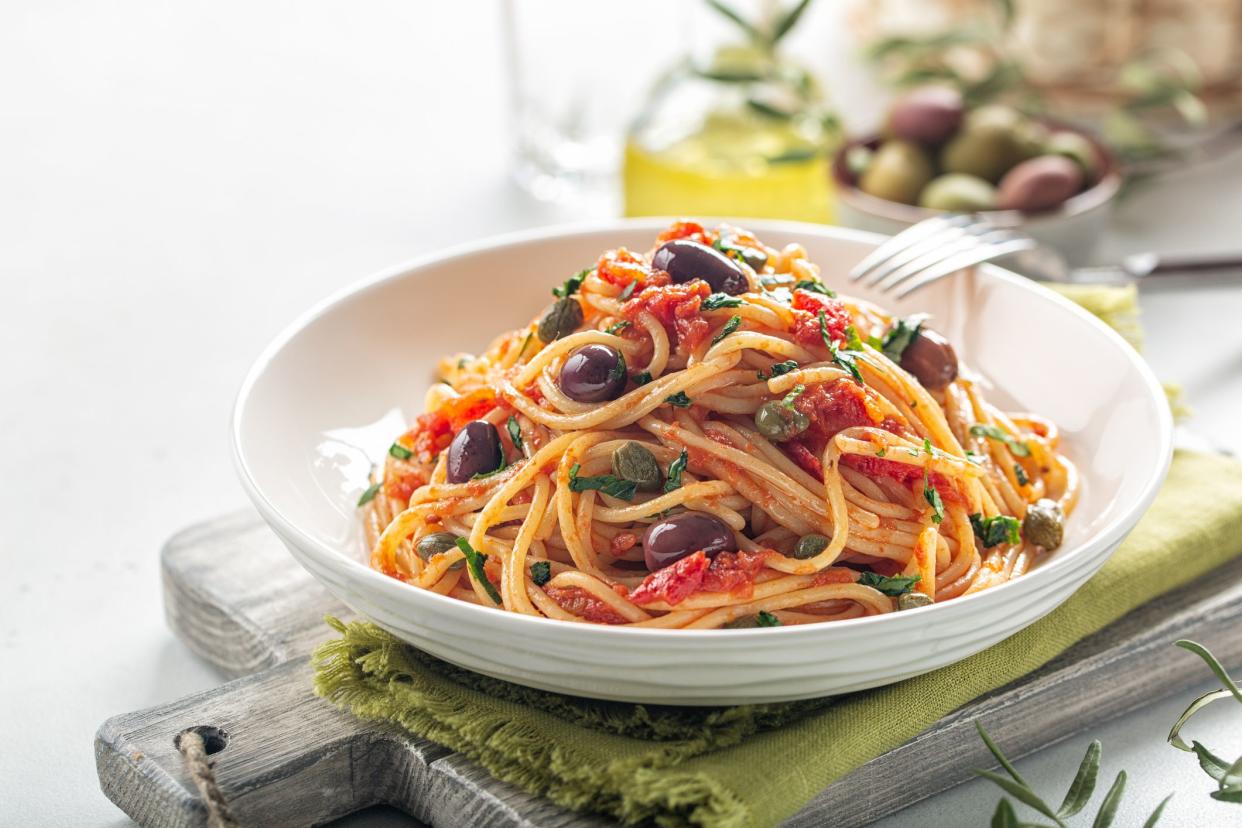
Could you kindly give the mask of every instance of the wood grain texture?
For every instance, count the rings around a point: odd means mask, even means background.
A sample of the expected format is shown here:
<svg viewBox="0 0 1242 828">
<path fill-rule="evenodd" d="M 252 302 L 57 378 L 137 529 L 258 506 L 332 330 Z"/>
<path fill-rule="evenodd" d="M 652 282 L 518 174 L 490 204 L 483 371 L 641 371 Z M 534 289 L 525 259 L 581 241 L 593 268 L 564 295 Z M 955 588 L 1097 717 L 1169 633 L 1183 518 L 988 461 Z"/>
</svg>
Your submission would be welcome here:
<svg viewBox="0 0 1242 828">
<path fill-rule="evenodd" d="M 246 825 L 316 825 L 374 804 L 388 803 L 431 825 L 494 828 L 577 828 L 610 824 L 599 817 L 571 813 L 492 778 L 472 761 L 392 727 L 361 723 L 312 695 L 308 654 L 327 634 L 323 615 L 351 615 L 300 569 L 256 516 L 245 512 L 193 527 L 169 540 L 162 557 L 168 623 L 190 648 L 238 680 L 169 704 L 110 719 L 96 735 L 97 764 L 103 792 L 143 826 L 204 826 L 206 815 L 173 745 L 175 734 L 188 727 L 213 724 L 229 733 L 229 746 L 214 756 L 217 779 L 236 816 Z M 974 730 L 981 722 L 1012 757 L 1024 755 L 1201 680 L 1204 675 L 1172 657 L 1147 657 L 1185 636 L 1205 642 L 1227 665 L 1242 662 L 1242 638 L 1234 634 L 1242 618 L 1242 560 L 1148 605 L 1084 641 L 1038 671 L 953 713 L 919 736 L 828 787 L 788 822 L 787 826 L 859 826 L 972 778 L 971 768 L 994 765 Z"/>
</svg>

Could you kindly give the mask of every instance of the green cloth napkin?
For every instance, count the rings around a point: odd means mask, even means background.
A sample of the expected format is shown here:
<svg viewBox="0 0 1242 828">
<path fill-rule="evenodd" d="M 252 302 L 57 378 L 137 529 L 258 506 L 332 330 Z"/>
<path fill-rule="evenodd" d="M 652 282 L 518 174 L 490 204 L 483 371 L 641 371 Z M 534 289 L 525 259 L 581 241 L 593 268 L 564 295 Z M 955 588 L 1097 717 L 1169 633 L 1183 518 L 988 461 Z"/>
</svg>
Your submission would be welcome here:
<svg viewBox="0 0 1242 828">
<path fill-rule="evenodd" d="M 909 739 L 966 702 L 1035 670 L 1073 644 L 1161 594 L 1181 586 L 1242 553 L 1242 463 L 1219 456 L 1177 452 L 1165 487 L 1129 538 L 1093 579 L 1053 613 L 1003 642 L 961 662 L 897 684 L 832 699 L 708 709 L 690 709 L 592 701 L 529 689 L 470 673 L 425 655 L 369 624 L 330 622 L 343 635 L 320 646 L 315 654 L 316 692 L 365 719 L 389 721 L 474 759 L 498 777 L 570 808 L 600 812 L 627 822 L 736 828 L 772 825 L 794 813 L 828 784 Z"/>
</svg>

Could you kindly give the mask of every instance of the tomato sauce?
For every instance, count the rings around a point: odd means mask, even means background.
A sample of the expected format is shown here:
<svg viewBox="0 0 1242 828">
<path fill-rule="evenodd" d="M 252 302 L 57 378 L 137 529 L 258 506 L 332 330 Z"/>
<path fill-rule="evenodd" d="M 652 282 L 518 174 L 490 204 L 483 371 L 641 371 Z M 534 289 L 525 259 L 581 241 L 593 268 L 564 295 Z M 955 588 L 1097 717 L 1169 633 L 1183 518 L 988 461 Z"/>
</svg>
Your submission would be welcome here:
<svg viewBox="0 0 1242 828">
<path fill-rule="evenodd" d="M 605 624 L 627 624 L 627 619 L 606 603 L 580 587 L 549 587 L 544 591 L 563 609 L 587 621 Z"/>
<path fill-rule="evenodd" d="M 758 552 L 721 552 L 713 558 L 701 584 L 701 590 L 709 592 L 726 592 L 739 597 L 749 597 L 753 592 L 755 578 L 764 567 L 766 559 L 770 553 L 766 550 Z"/>
<path fill-rule="evenodd" d="M 632 322 L 636 320 L 642 312 L 647 311 L 657 318 L 675 344 L 688 350 L 696 348 L 710 333 L 710 325 L 700 314 L 702 301 L 712 293 L 707 283 L 697 279 L 687 283 L 646 287 L 639 295 L 626 302 L 622 307 L 622 317 Z"/>
<path fill-rule="evenodd" d="M 823 336 L 820 329 L 819 312 L 824 310 L 825 320 L 825 329 L 830 340 L 836 343 L 843 342 L 846 337 L 846 329 L 852 322 L 849 312 L 840 300 L 802 289 L 792 290 L 793 299 L 792 303 L 794 322 L 791 328 L 791 334 L 796 341 L 807 347 L 824 346 Z"/>
<path fill-rule="evenodd" d="M 921 467 L 873 456 L 857 455 L 850 455 L 843 458 L 842 462 L 870 477 L 884 476 L 895 480 L 908 487 L 921 482 L 923 477 L 923 471 Z M 948 478 L 937 472 L 932 472 L 927 481 L 940 493 L 942 500 L 965 503 L 965 498 Z"/>
<path fill-rule="evenodd" d="M 699 223 L 691 221 L 676 221 L 669 228 L 658 235 L 656 241 L 658 246 L 670 241 L 681 239 L 690 239 L 709 246 L 715 241 L 716 233 L 707 230 Z"/>
<path fill-rule="evenodd" d="M 640 606 L 646 604 L 663 601 L 671 606 L 679 603 L 699 589 L 710 564 L 705 554 L 701 551 L 697 551 L 692 554 L 647 576 L 637 589 L 631 593 L 630 600 Z"/>
</svg>

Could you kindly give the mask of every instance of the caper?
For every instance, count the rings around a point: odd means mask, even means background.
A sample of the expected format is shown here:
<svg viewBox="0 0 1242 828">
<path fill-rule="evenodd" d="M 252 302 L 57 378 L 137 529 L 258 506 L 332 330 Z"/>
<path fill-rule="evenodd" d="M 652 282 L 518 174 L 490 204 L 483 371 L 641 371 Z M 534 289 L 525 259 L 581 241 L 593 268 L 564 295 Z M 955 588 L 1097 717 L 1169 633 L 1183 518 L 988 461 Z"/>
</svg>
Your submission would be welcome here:
<svg viewBox="0 0 1242 828">
<path fill-rule="evenodd" d="M 806 415 L 780 401 L 769 401 L 760 406 L 755 415 L 755 424 L 760 433 L 769 440 L 781 442 L 791 439 L 809 428 L 809 420 Z"/>
<path fill-rule="evenodd" d="M 1063 541 L 1064 525 L 1064 514 L 1059 503 L 1050 499 L 1040 499 L 1029 506 L 1022 524 L 1022 536 L 1030 543 L 1050 551 L 1059 547 Z"/>
<path fill-rule="evenodd" d="M 549 343 L 573 333 L 583 324 L 583 312 L 580 303 L 572 297 L 567 297 L 557 301 L 549 310 L 540 322 L 538 327 L 537 334 L 540 340 L 545 343 Z"/>
<path fill-rule="evenodd" d="M 436 532 L 423 537 L 416 544 L 415 548 L 417 553 L 425 562 L 429 562 L 435 556 L 457 548 L 458 536 L 448 532 Z M 463 558 L 451 565 L 449 569 L 459 569 L 466 563 Z"/>
<path fill-rule="evenodd" d="M 652 452 L 640 443 L 635 441 L 629 441 L 616 449 L 612 456 L 612 468 L 614 475 L 638 484 L 639 490 L 654 491 L 660 488 L 663 478 L 659 464 Z"/>
<path fill-rule="evenodd" d="M 930 161 L 921 148 L 910 142 L 899 140 L 888 140 L 876 151 L 870 163 L 860 177 L 858 186 L 862 191 L 878 198 L 914 205 L 920 192 L 933 175 L 933 169 Z"/>
<path fill-rule="evenodd" d="M 823 551 L 829 545 L 830 539 L 820 534 L 808 534 L 799 539 L 792 552 L 792 557 L 799 559 L 807 559 L 815 557 Z"/>
<path fill-rule="evenodd" d="M 934 603 L 933 599 L 924 593 L 915 591 L 902 594 L 897 598 L 897 606 L 898 610 L 907 610 L 930 605 Z"/>
<path fill-rule="evenodd" d="M 975 212 L 993 210 L 996 206 L 996 187 L 979 177 L 963 173 L 947 173 L 932 180 L 924 189 L 918 203 L 925 208 L 955 212 Z"/>
</svg>

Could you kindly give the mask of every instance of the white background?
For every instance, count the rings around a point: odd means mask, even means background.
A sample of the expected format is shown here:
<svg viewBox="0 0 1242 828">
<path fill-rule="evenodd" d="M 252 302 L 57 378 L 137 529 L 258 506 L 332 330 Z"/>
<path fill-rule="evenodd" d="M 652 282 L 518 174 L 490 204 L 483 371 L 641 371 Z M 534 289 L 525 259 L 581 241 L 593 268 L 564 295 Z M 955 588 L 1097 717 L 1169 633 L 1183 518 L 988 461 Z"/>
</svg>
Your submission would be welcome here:
<svg viewBox="0 0 1242 828">
<path fill-rule="evenodd" d="M 0 6 L 0 557 L 0 825 L 120 825 L 128 822 L 97 790 L 92 735 L 104 718 L 216 685 L 220 678 L 171 637 L 162 620 L 157 555 L 162 540 L 184 525 L 245 506 L 229 460 L 225 430 L 232 396 L 249 362 L 269 338 L 304 307 L 351 280 L 415 255 L 501 231 L 582 217 L 581 211 L 532 203 L 506 180 L 509 140 L 495 3 L 335 2 L 2 2 Z M 1237 424 L 1242 408 L 1242 289 L 1219 287 L 1145 295 L 1150 359 L 1163 379 L 1182 381 L 1199 413 L 1193 427 L 1208 440 L 1242 453 Z M 1165 180 L 1127 201 L 1103 252 L 1242 249 L 1242 158 Z M 1165 825 L 1222 825 L 1242 821 L 1242 806 L 1215 805 L 1192 758 L 1163 745 L 1162 736 L 1191 693 L 1087 730 L 1105 742 L 1104 775 L 1128 768 L 1131 792 L 1118 825 L 1135 825 L 1165 792 L 1176 790 Z M 797 45 L 827 72 L 837 98 L 861 112 L 877 105 L 853 69 L 829 11 L 809 19 Z M 885 827 L 985 825 L 999 795 L 978 781 L 889 818 Z M 1084 735 L 1018 763 L 1037 788 L 1058 800 L 1090 736 Z M 1227 756 L 1242 753 L 1242 710 L 1222 704 L 1205 713 L 1195 730 Z M 631 43 L 643 49 L 642 30 L 660 23 L 637 20 Z M 1191 670 L 1208 675 L 1193 658 L 1170 652 Z M 367 819 L 406 822 L 392 813 Z"/>
</svg>

